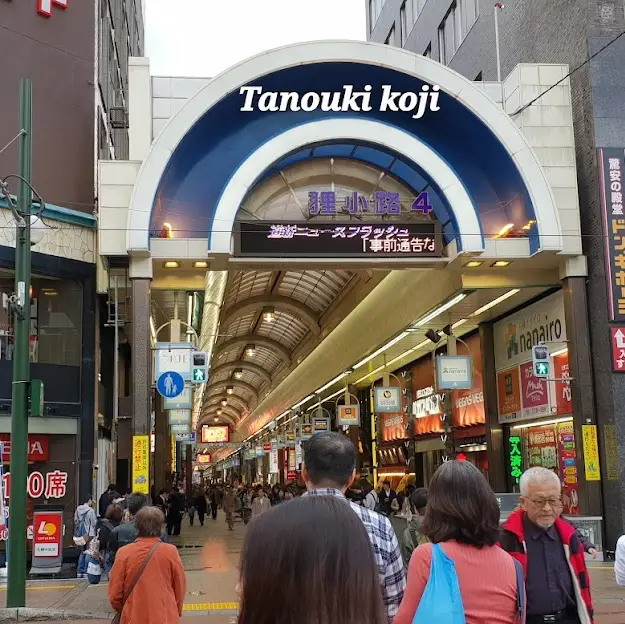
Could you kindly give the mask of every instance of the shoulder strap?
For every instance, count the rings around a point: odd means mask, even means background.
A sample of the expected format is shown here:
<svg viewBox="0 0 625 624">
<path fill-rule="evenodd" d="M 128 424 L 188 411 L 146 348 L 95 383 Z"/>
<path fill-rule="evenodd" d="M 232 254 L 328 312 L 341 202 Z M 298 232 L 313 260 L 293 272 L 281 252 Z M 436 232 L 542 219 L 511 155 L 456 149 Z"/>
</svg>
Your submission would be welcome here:
<svg viewBox="0 0 625 624">
<path fill-rule="evenodd" d="M 526 602 L 523 567 L 520 562 L 513 558 L 516 573 L 517 585 L 517 603 L 520 620 L 520 624 L 524 624 L 526 617 Z"/>
<path fill-rule="evenodd" d="M 124 597 L 120 611 L 121 614 L 125 605 L 141 576 L 158 547 L 162 542 L 160 541 L 155 544 L 146 557 L 141 565 L 134 578 L 129 588 L 128 594 Z"/>
</svg>

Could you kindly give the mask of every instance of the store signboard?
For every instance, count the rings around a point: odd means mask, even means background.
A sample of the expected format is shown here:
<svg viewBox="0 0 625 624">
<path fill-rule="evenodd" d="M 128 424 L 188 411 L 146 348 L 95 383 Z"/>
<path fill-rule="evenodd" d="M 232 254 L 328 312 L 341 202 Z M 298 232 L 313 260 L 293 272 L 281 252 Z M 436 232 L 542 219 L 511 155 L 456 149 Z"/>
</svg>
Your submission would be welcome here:
<svg viewBox="0 0 625 624">
<path fill-rule="evenodd" d="M 509 436 L 509 468 L 510 474 L 514 483 L 518 484 L 523 473 L 523 462 L 521 446 L 522 442 L 520 436 Z"/>
<path fill-rule="evenodd" d="M 174 410 L 168 410 L 169 423 L 171 426 L 178 425 L 183 425 L 190 426 L 191 420 L 191 410 L 185 409 L 178 409 Z"/>
<path fill-rule="evenodd" d="M 253 222 L 239 222 L 235 223 L 234 240 L 234 255 L 238 257 L 290 258 L 426 258 L 441 257 L 443 248 L 440 224 L 436 221 L 416 221 L 404 223 L 370 222 L 334 222 L 328 223 L 306 222 L 274 223 L 257 221 Z"/>
<path fill-rule="evenodd" d="M 269 472 L 272 474 L 278 474 L 279 472 L 278 454 L 278 450 L 271 450 L 269 456 Z"/>
<path fill-rule="evenodd" d="M 472 357 L 472 388 L 454 391 L 452 398 L 452 422 L 455 427 L 463 427 L 482 424 L 486 422 L 484 399 L 482 365 L 481 343 L 479 335 L 475 334 L 466 339 L 466 344 L 469 349 L 468 355 Z M 464 344 L 458 343 L 458 353 L 465 353 L 467 349 Z"/>
<path fill-rule="evenodd" d="M 381 436 L 383 441 L 403 440 L 408 438 L 407 426 L 408 422 L 407 414 L 403 413 L 390 413 L 381 415 Z"/>
<path fill-rule="evenodd" d="M 202 425 L 201 440 L 204 443 L 229 443 L 229 425 Z"/>
<path fill-rule="evenodd" d="M 529 463 L 529 467 L 538 466 L 552 470 L 557 469 L 557 456 L 556 433 L 554 426 L 545 426 L 543 427 L 534 427 L 528 428 L 527 432 Z"/>
<path fill-rule="evenodd" d="M 163 397 L 163 408 L 166 410 L 191 409 L 193 398 L 193 391 L 191 385 L 185 385 L 182 393 L 174 398 Z"/>
<path fill-rule="evenodd" d="M 611 336 L 612 368 L 612 372 L 625 373 L 625 326 L 613 326 L 610 328 Z"/>
<path fill-rule="evenodd" d="M 398 412 L 402 411 L 402 405 L 401 388 L 392 386 L 378 386 L 374 388 L 374 409 L 376 413 Z"/>
<path fill-rule="evenodd" d="M 551 413 L 549 399 L 548 380 L 535 377 L 532 362 L 520 365 L 522 412 L 521 419 L 526 420 L 547 416 Z"/>
<path fill-rule="evenodd" d="M 600 148 L 599 153 L 599 159 L 603 220 L 607 288 L 608 294 L 608 312 L 610 321 L 625 322 L 625 218 L 623 210 L 623 189 L 625 170 L 624 150 L 615 148 Z"/>
<path fill-rule="evenodd" d="M 564 353 L 553 357 L 554 366 L 555 388 L 555 398 L 557 413 L 559 416 L 572 414 L 572 396 L 570 367 L 569 362 L 568 353 Z"/>
<path fill-rule="evenodd" d="M 337 411 L 337 426 L 360 426 L 360 409 L 359 405 L 339 405 Z"/>
<path fill-rule="evenodd" d="M 562 512 L 566 515 L 579 515 L 581 510 L 579 505 L 578 478 L 576 459 L 577 452 L 575 438 L 573 422 L 568 422 L 558 423 L 557 427 L 560 476 L 562 481 L 562 496 L 564 507 Z"/>
<path fill-rule="evenodd" d="M 63 529 L 63 511 L 44 512 L 35 511 L 33 522 L 33 557 L 56 558 L 60 556 L 62 547 Z"/>
<path fill-rule="evenodd" d="M 586 481 L 601 481 L 597 433 L 597 429 L 596 425 L 582 425 L 583 441 L 583 450 L 585 466 Z"/>
<path fill-rule="evenodd" d="M 472 378 L 472 359 L 468 356 L 440 356 L 436 358 L 437 380 L 437 385 L 438 389 L 456 390 L 457 389 L 471 389 L 473 381 Z"/>
<path fill-rule="evenodd" d="M 519 369 L 516 367 L 511 369 L 502 371 L 497 374 L 498 405 L 499 423 L 507 423 L 521 420 L 521 396 L 519 374 Z"/>
<path fill-rule="evenodd" d="M 48 435 L 28 434 L 28 462 L 40 462 L 49 461 L 49 439 Z M 1 455 L 3 463 L 9 463 L 10 459 L 11 447 L 10 434 L 0 434 L 0 441 L 2 444 L 2 453 Z"/>
<path fill-rule="evenodd" d="M 411 382 L 413 390 L 411 413 L 415 419 L 413 423 L 415 435 L 421 435 L 437 433 L 442 433 L 444 429 L 441 415 L 445 409 L 445 393 L 435 393 L 434 387 L 435 383 L 434 365 L 431 358 L 425 358 L 413 364 L 411 372 Z M 431 399 L 428 408 L 428 402 L 420 402 L 428 397 Z M 422 413 L 425 408 L 426 414 Z"/>
<path fill-rule="evenodd" d="M 141 436 L 133 436 L 132 457 L 132 478 L 133 486 L 132 491 L 144 494 L 149 494 L 149 465 L 150 447 L 149 436 L 139 435 Z"/>
<path fill-rule="evenodd" d="M 542 342 L 547 343 L 552 353 L 565 348 L 567 340 L 563 296 L 561 290 L 541 300 L 494 324 L 495 364 L 497 371 L 506 370 L 532 360 L 532 347 Z"/>
<path fill-rule="evenodd" d="M 190 343 L 156 343 L 155 348 L 155 362 L 154 381 L 158 380 L 161 375 L 167 372 L 175 372 L 182 376 L 186 382 L 191 379 L 192 357 L 195 347 Z"/>
</svg>

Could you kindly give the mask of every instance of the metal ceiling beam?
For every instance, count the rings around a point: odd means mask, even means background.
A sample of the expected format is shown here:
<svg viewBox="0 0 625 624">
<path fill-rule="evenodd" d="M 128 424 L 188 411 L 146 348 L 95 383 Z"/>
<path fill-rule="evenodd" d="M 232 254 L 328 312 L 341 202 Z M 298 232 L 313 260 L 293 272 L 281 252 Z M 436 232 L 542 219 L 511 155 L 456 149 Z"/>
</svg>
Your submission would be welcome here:
<svg viewBox="0 0 625 624">
<path fill-rule="evenodd" d="M 223 407 L 216 405 L 208 409 L 204 407 L 201 413 L 200 419 L 206 416 L 212 416 L 219 415 L 217 416 L 227 415 L 233 417 L 237 423 L 241 419 L 241 415 L 238 410 L 231 406 Z M 218 414 L 219 410 L 221 410 L 222 414 Z"/>
<path fill-rule="evenodd" d="M 242 360 L 232 362 L 228 362 L 217 366 L 211 370 L 211 376 L 216 375 L 222 372 L 230 371 L 238 368 L 249 371 L 256 374 L 263 379 L 266 383 L 271 384 L 272 379 L 268 371 L 256 364 Z"/>
<path fill-rule="evenodd" d="M 247 402 L 242 398 L 238 395 L 234 394 L 229 395 L 225 393 L 221 393 L 223 394 L 212 395 L 206 398 L 206 400 L 202 406 L 206 408 L 211 405 L 215 404 L 216 405 L 223 399 L 236 403 L 244 410 L 249 410 L 249 406 Z"/>
<path fill-rule="evenodd" d="M 259 396 L 258 391 L 255 387 L 248 383 L 234 379 L 230 380 L 221 381 L 211 384 L 207 385 L 205 391 L 204 396 L 204 400 L 207 401 L 210 396 L 212 391 L 218 388 L 229 386 L 233 386 L 233 388 L 241 388 L 251 393 L 257 401 Z"/>
<path fill-rule="evenodd" d="M 306 305 L 289 297 L 278 295 L 270 295 L 265 294 L 245 299 L 225 310 L 224 315 L 221 322 L 221 326 L 225 328 L 238 317 L 260 310 L 264 307 L 269 306 L 273 307 L 278 311 L 282 311 L 286 312 L 302 321 L 315 336 L 319 336 L 321 332 L 317 314 Z"/>
<path fill-rule="evenodd" d="M 244 347 L 248 344 L 261 345 L 276 353 L 289 367 L 291 363 L 290 352 L 280 343 L 276 341 L 257 334 L 247 334 L 247 335 L 235 337 L 228 340 L 221 344 L 216 351 L 216 357 L 220 354 L 228 351 L 234 347 Z"/>
</svg>

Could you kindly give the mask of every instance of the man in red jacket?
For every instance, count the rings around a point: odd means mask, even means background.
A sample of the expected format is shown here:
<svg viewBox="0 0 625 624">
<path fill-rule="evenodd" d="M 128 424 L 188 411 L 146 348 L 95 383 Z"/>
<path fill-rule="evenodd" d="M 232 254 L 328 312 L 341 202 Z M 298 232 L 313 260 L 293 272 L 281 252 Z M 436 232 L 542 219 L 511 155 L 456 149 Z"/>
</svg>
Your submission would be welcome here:
<svg viewBox="0 0 625 624">
<path fill-rule="evenodd" d="M 525 573 L 527 600 L 527 624 L 559 623 L 564 624 L 593 624 L 593 608 L 590 590 L 590 580 L 586 566 L 583 547 L 572 526 L 559 517 L 563 509 L 560 480 L 554 472 L 542 467 L 533 467 L 526 471 L 520 479 L 521 499 L 521 509 L 511 514 L 504 525 L 501 546 L 522 564 Z"/>
</svg>

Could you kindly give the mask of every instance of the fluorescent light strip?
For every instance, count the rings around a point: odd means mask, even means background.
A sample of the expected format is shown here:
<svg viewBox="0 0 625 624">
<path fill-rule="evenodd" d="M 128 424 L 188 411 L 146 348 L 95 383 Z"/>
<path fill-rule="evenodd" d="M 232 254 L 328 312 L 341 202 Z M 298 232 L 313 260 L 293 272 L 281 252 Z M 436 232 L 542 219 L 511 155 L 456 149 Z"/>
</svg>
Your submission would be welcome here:
<svg viewBox="0 0 625 624">
<path fill-rule="evenodd" d="M 150 316 L 150 327 L 151 335 L 153 340 L 156 341 L 156 331 L 155 324 L 154 320 L 152 316 Z"/>
<path fill-rule="evenodd" d="M 319 394 L 323 392 L 347 376 L 347 373 L 343 372 L 332 380 L 320 388 L 315 392 L 315 394 Z"/>
<path fill-rule="evenodd" d="M 295 410 L 302 406 L 304 404 L 311 399 L 314 398 L 314 394 L 311 394 L 302 400 L 298 403 L 293 406 L 292 406 L 291 410 Z"/>
<path fill-rule="evenodd" d="M 345 392 L 345 389 L 341 389 L 326 397 L 320 401 L 316 404 L 308 408 L 307 407 L 307 411 L 311 411 L 320 405 L 336 397 Z"/>
<path fill-rule="evenodd" d="M 551 357 L 555 357 L 561 355 L 568 352 L 568 347 L 565 347 L 553 353 L 551 353 Z"/>
<path fill-rule="evenodd" d="M 441 305 L 430 313 L 412 325 L 413 328 L 418 328 L 428 323 L 438 316 L 452 307 L 461 301 L 467 296 L 465 293 L 461 293 L 447 302 Z"/>
<path fill-rule="evenodd" d="M 512 289 L 503 295 L 499 297 L 487 304 L 483 306 L 471 314 L 473 317 L 477 316 L 499 304 L 520 292 L 520 289 Z"/>
<path fill-rule="evenodd" d="M 540 426 L 555 424 L 567 422 L 572 422 L 574 418 L 570 417 L 554 419 L 551 420 L 533 423 L 517 425 L 513 426 L 512 429 L 525 429 Z"/>
<path fill-rule="evenodd" d="M 455 329 L 460 326 L 467 322 L 468 319 L 464 318 L 466 319 L 461 319 L 453 324 L 451 328 Z"/>
<path fill-rule="evenodd" d="M 359 368 L 379 355 L 408 336 L 410 332 L 404 331 L 386 344 L 378 349 L 370 355 L 365 358 L 356 364 L 355 364 L 353 368 L 354 370 Z"/>
</svg>

